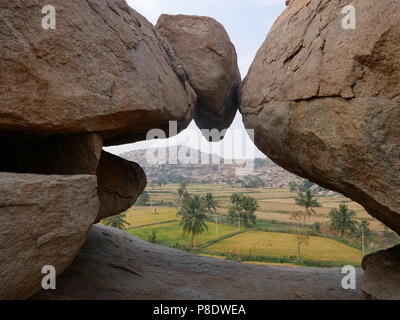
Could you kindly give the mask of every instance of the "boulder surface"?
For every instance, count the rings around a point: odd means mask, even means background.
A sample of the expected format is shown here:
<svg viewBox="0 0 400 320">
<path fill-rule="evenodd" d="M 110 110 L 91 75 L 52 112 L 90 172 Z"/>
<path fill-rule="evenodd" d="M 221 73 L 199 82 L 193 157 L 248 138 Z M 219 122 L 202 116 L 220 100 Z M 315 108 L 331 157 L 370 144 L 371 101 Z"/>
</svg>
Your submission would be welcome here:
<svg viewBox="0 0 400 320">
<path fill-rule="evenodd" d="M 241 82 L 241 78 L 238 66 L 236 51 L 224 27 L 214 19 L 208 17 L 184 15 L 164 15 L 160 16 L 156 26 L 160 33 L 165 36 L 180 60 L 190 83 L 197 95 L 197 107 L 195 117 L 195 121 L 200 129 L 216 129 L 221 130 L 229 128 L 237 111 L 239 103 L 238 98 L 238 90 Z"/>
<path fill-rule="evenodd" d="M 163 300 L 212 299 L 226 300 L 231 299 L 267 299 L 278 300 L 282 299 L 309 300 L 327 299 L 350 300 L 364 299 L 360 290 L 344 290 L 341 286 L 342 276 L 340 268 L 327 269 L 309 268 L 273 267 L 253 265 L 200 256 L 146 242 L 114 228 L 96 225 L 92 229 L 86 242 L 76 260 L 57 280 L 57 290 L 41 291 L 32 298 L 41 300 L 64 299 L 100 299 L 146 300 L 159 299 Z M 361 269 L 358 275 L 363 273 Z"/>
<path fill-rule="evenodd" d="M 0 0 L 0 93 L 2 102 L 0 106 L 0 141 L 21 140 L 36 136 L 90 132 L 100 132 L 107 145 L 127 143 L 145 139 L 147 131 L 154 128 L 164 129 L 170 120 L 176 120 L 180 129 L 185 128 L 194 117 L 195 94 L 186 80 L 185 75 L 168 43 L 157 32 L 147 20 L 126 4 L 125 0 L 105 1 L 101 0 L 73 1 L 56 0 L 51 2 L 55 9 L 56 29 L 43 29 L 42 19 L 47 20 L 46 14 L 40 13 L 49 3 L 43 0 L 29 0 L 29 7 L 24 0 Z"/>
<path fill-rule="evenodd" d="M 270 158 L 285 169 L 316 182 L 322 186 L 344 194 L 364 206 L 369 213 L 400 234 L 400 109 L 400 26 L 398 18 L 400 13 L 400 2 L 388 0 L 379 1 L 367 0 L 344 1 L 316 0 L 294 0 L 277 20 L 257 55 L 243 84 L 241 107 L 246 127 L 255 130 L 255 144 Z M 343 7 L 351 3 L 356 9 L 356 29 L 343 29 L 342 22 L 345 16 L 342 12 Z"/>
<path fill-rule="evenodd" d="M 119 157 L 103 151 L 101 155 L 99 165 L 97 170 L 98 186 L 98 195 L 100 202 L 100 209 L 96 221 L 99 221 L 105 218 L 119 214 L 130 208 L 136 201 L 139 196 L 145 189 L 147 182 L 146 176 L 142 168 L 137 163 L 126 160 Z"/>
<path fill-rule="evenodd" d="M 400 245 L 368 255 L 363 259 L 362 266 L 365 271 L 363 276 L 361 289 L 369 299 L 388 300 L 400 300 Z"/>
<path fill-rule="evenodd" d="M 0 173 L 0 299 L 25 299 L 41 289 L 41 281 L 46 274 L 42 274 L 42 268 L 47 265 L 54 266 L 58 275 L 69 265 L 78 253 L 86 238 L 87 234 L 97 215 L 99 206 L 97 195 L 96 176 L 85 175 L 67 176 L 52 176 L 5 173 Z"/>
</svg>

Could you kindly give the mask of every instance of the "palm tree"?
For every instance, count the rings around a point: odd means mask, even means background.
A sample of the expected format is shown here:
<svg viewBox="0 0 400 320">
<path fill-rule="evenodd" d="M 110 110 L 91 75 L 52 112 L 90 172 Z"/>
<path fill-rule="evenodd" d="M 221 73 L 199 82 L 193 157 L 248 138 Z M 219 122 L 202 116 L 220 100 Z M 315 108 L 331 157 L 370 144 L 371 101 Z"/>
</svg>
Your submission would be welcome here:
<svg viewBox="0 0 400 320">
<path fill-rule="evenodd" d="M 178 194 L 178 202 L 177 200 L 178 205 L 180 205 L 182 201 L 182 199 L 189 197 L 189 194 L 187 190 L 187 182 L 183 181 L 180 183 L 180 187 L 179 187 L 177 192 Z"/>
<path fill-rule="evenodd" d="M 309 218 L 310 218 L 311 214 L 315 214 L 315 210 L 313 208 L 319 207 L 321 206 L 317 199 L 315 199 L 314 195 L 310 189 L 308 189 L 304 192 L 302 192 L 298 193 L 298 197 L 295 200 L 297 205 L 301 206 L 306 208 L 306 212 Z"/>
<path fill-rule="evenodd" d="M 238 193 L 233 193 L 231 197 L 232 206 L 228 209 L 228 217 L 232 224 L 238 222 L 238 228 L 240 232 L 242 220 L 247 227 L 250 223 L 255 225 L 256 221 L 256 217 L 255 213 L 258 207 L 258 202 L 254 198 Z"/>
<path fill-rule="evenodd" d="M 213 211 L 215 212 L 218 205 L 218 204 L 214 197 L 212 193 L 208 192 L 204 197 L 203 195 L 202 199 L 204 202 L 204 204 L 207 209 L 209 216 Z"/>
<path fill-rule="evenodd" d="M 358 225 L 358 230 L 356 231 L 356 235 L 361 238 L 361 242 L 363 257 L 365 254 L 365 250 L 367 246 L 368 248 L 368 239 L 371 234 L 371 230 L 369 228 L 370 223 L 365 219 L 361 219 L 361 222 L 356 222 L 357 227 Z"/>
<path fill-rule="evenodd" d="M 243 208 L 241 206 L 243 195 L 239 193 L 233 193 L 230 198 L 232 205 L 228 210 L 228 217 L 231 223 L 235 223 L 238 222 L 238 228 L 240 232 L 241 226 L 241 221 Z"/>
<path fill-rule="evenodd" d="M 300 261 L 302 256 L 301 251 L 301 245 L 307 245 L 308 241 L 308 236 L 305 231 L 306 218 L 311 216 L 311 214 L 315 214 L 314 208 L 322 206 L 318 202 L 318 200 L 314 198 L 314 195 L 310 189 L 308 189 L 304 192 L 300 192 L 295 200 L 297 205 L 305 207 L 305 214 L 303 214 L 303 220 L 301 223 L 301 216 L 297 213 L 294 214 L 293 217 L 297 222 L 297 250 L 298 258 Z"/>
<path fill-rule="evenodd" d="M 190 234 L 191 238 L 191 248 L 194 249 L 194 241 L 195 237 L 197 238 L 208 229 L 208 225 L 206 223 L 207 217 L 204 206 L 199 196 L 188 196 L 187 198 L 183 199 L 182 204 L 178 211 L 178 215 L 181 216 L 180 224 L 183 228 L 184 234 Z"/>
<path fill-rule="evenodd" d="M 109 217 L 107 218 L 102 221 L 103 224 L 109 226 L 122 230 L 126 230 L 128 225 L 129 227 L 130 225 L 130 223 L 124 219 L 126 218 L 126 213 L 122 213 L 111 217 Z"/>
<path fill-rule="evenodd" d="M 209 192 L 203 197 L 202 198 L 203 201 L 210 217 L 212 212 L 215 212 L 216 216 L 216 221 L 215 219 L 216 225 L 216 238 L 218 238 L 218 215 L 217 211 L 218 203 L 211 192 Z"/>
<path fill-rule="evenodd" d="M 343 203 L 339 205 L 339 209 L 332 209 L 330 213 L 330 217 L 331 221 L 330 229 L 336 231 L 340 233 L 340 237 L 342 238 L 346 232 L 350 233 L 356 231 L 356 220 L 355 222 L 356 213 L 348 208 L 346 204 Z"/>
<path fill-rule="evenodd" d="M 259 207 L 258 203 L 256 199 L 249 196 L 244 195 L 242 198 L 241 202 L 241 206 L 243 210 L 244 218 L 244 222 L 247 227 L 251 222 L 252 225 L 256 224 L 256 217 L 255 213 L 256 211 Z"/>
</svg>

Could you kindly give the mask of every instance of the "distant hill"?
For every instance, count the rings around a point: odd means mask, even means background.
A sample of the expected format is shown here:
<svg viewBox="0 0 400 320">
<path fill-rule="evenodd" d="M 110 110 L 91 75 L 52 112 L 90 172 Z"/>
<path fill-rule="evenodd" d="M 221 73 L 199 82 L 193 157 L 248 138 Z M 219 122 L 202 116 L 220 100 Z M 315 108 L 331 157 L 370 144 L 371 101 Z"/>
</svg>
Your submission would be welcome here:
<svg viewBox="0 0 400 320">
<path fill-rule="evenodd" d="M 256 158 L 251 161 L 247 160 L 247 166 L 255 167 L 248 176 L 238 175 L 238 171 L 246 165 L 244 160 L 234 160 L 224 159 L 214 154 L 208 154 L 195 149 L 184 146 L 176 146 L 178 147 L 153 148 L 147 149 L 135 150 L 119 155 L 128 160 L 136 162 L 142 166 L 145 170 L 150 182 L 162 178 L 166 179 L 168 183 L 177 183 L 184 180 L 194 183 L 217 183 L 246 184 L 250 185 L 255 181 L 262 181 L 263 186 L 273 188 L 287 187 L 290 181 L 295 181 L 300 182 L 302 179 L 288 172 L 275 164 L 269 158 Z"/>
</svg>

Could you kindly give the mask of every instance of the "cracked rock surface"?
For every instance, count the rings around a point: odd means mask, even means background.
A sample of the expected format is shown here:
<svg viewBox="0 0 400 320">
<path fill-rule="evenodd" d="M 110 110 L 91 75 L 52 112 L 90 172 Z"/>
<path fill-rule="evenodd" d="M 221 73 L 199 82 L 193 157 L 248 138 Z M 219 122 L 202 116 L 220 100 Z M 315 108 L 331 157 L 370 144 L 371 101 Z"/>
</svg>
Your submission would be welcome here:
<svg viewBox="0 0 400 320">
<path fill-rule="evenodd" d="M 163 129 L 168 126 L 168 121 L 177 120 L 179 130 L 186 127 L 193 118 L 196 98 L 173 52 L 151 24 L 122 0 L 84 0 L 72 1 L 56 0 L 51 3 L 56 9 L 56 30 L 45 30 L 42 26 L 42 8 L 50 3 L 41 0 L 22 0 L 0 0 L 0 92 L 2 102 L 0 106 L 0 142 L 14 140 L 29 140 L 33 135 L 40 136 L 89 132 L 100 132 L 106 146 L 145 140 L 147 131 L 154 128 Z"/>
<path fill-rule="evenodd" d="M 270 158 L 285 169 L 311 180 L 325 187 L 342 193 L 364 206 L 369 213 L 400 234 L 400 99 L 400 26 L 398 18 L 400 13 L 400 2 L 388 0 L 377 1 L 369 0 L 342 1 L 336 0 L 294 0 L 277 20 L 257 55 L 243 84 L 241 107 L 246 127 L 255 129 L 255 143 Z M 356 9 L 357 25 L 355 30 L 342 29 L 342 7 L 352 3 Z"/>
</svg>

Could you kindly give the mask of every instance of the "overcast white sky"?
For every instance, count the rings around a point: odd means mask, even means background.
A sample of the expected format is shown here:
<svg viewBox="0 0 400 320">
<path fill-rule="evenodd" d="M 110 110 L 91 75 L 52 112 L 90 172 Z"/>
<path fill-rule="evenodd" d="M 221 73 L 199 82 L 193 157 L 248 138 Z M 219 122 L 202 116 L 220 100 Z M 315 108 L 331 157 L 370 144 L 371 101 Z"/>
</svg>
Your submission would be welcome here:
<svg viewBox="0 0 400 320">
<path fill-rule="evenodd" d="M 129 5 L 144 16 L 151 22 L 155 24 L 162 13 L 199 15 L 212 17 L 224 25 L 237 51 L 240 70 L 244 79 L 257 51 L 261 45 L 273 23 L 278 16 L 285 8 L 285 0 L 127 0 Z M 200 132 L 193 121 L 187 130 L 182 132 L 172 140 L 168 139 L 161 141 L 146 141 L 106 149 L 111 152 L 117 154 L 136 149 L 160 146 L 168 144 L 184 144 L 203 151 L 215 153 L 222 156 L 220 151 L 224 148 L 221 143 L 208 144 L 205 140 L 199 143 Z M 224 147 L 231 146 L 234 158 L 248 158 L 254 155 L 259 156 L 263 155 L 257 149 L 245 133 L 241 115 L 238 113 L 232 126 L 233 132 L 231 136 L 224 139 Z M 247 150 L 246 154 L 239 148 L 233 148 L 237 140 L 238 130 L 241 130 Z"/>
</svg>

